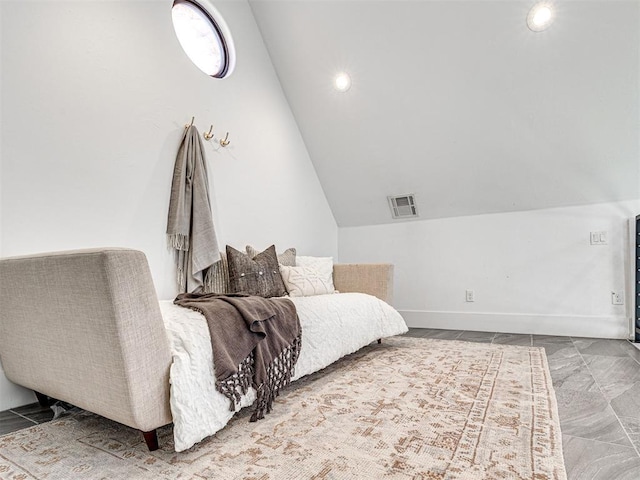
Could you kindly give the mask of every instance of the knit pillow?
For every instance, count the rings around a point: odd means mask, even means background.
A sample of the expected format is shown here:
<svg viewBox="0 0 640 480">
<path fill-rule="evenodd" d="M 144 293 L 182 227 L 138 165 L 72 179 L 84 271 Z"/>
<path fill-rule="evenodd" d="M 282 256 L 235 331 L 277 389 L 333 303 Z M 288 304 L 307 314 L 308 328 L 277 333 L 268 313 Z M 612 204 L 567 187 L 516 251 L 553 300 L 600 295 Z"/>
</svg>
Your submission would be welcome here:
<svg viewBox="0 0 640 480">
<path fill-rule="evenodd" d="M 227 259 L 225 252 L 220 252 L 220 260 L 214 263 L 207 271 L 204 282 L 204 292 L 207 293 L 226 294 L 232 292 L 230 285 L 229 278 Z"/>
<path fill-rule="evenodd" d="M 248 255 L 233 248 L 227 245 L 226 247 L 230 284 L 232 291 L 237 293 L 242 292 L 267 298 L 272 297 L 283 296 L 287 294 L 280 272 L 275 247 L 274 245 L 259 253 L 252 259 Z"/>
<path fill-rule="evenodd" d="M 280 265 L 289 266 L 296 266 L 296 248 L 289 248 L 282 253 L 277 255 L 278 261 Z M 246 245 L 246 252 L 252 259 L 261 252 L 250 245 Z"/>
<path fill-rule="evenodd" d="M 334 293 L 335 291 L 331 272 L 327 272 L 327 269 L 318 268 L 307 266 L 297 266 L 293 267 L 280 265 L 280 269 L 285 286 L 290 296 L 294 297 L 301 296 L 309 296 Z"/>
</svg>

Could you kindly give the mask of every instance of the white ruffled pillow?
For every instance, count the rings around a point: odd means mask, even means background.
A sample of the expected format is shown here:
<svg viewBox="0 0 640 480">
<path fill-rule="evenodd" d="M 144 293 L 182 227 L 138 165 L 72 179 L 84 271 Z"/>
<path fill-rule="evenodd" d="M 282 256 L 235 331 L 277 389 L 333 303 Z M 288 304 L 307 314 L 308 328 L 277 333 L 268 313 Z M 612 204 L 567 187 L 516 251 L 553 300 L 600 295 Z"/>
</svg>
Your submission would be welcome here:
<svg viewBox="0 0 640 480">
<path fill-rule="evenodd" d="M 297 266 L 293 267 L 289 266 L 280 266 L 280 271 L 287 290 L 292 297 L 299 296 L 309 296 L 335 293 L 335 288 L 333 282 L 333 265 L 332 258 L 328 257 L 318 262 L 313 262 L 309 265 Z"/>
</svg>

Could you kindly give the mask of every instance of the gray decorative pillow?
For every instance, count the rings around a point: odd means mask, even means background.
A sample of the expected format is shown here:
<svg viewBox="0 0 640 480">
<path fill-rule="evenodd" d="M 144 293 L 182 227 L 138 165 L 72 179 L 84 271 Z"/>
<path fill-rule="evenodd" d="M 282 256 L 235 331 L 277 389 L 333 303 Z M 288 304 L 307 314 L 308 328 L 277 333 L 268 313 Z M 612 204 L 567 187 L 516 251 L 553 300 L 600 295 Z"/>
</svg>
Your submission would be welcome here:
<svg viewBox="0 0 640 480">
<path fill-rule="evenodd" d="M 207 271 L 204 282 L 204 293 L 210 293 L 223 294 L 232 293 L 230 285 L 227 261 L 227 258 L 225 252 L 220 252 L 220 260 L 214 263 Z"/>
<path fill-rule="evenodd" d="M 278 263 L 282 266 L 296 266 L 296 248 L 289 248 L 280 254 L 277 254 Z M 246 252 L 252 259 L 261 252 L 250 245 L 246 245 Z"/>
<path fill-rule="evenodd" d="M 233 248 L 227 245 L 226 249 L 228 265 L 230 284 L 232 290 L 237 293 L 242 292 L 267 298 L 286 295 L 287 293 L 279 269 L 278 261 L 274 244 L 251 259 L 248 255 Z"/>
</svg>

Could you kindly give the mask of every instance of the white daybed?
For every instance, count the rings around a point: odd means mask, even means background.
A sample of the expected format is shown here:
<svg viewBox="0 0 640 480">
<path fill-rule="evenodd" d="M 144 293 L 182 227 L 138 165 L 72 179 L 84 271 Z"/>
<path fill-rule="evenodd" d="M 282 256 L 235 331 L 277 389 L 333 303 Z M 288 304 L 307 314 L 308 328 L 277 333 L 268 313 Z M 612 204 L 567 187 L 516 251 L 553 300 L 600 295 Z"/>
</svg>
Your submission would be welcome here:
<svg viewBox="0 0 640 480">
<path fill-rule="evenodd" d="M 0 259 L 0 359 L 7 378 L 36 392 L 42 404 L 49 397 L 65 401 L 141 431 L 150 449 L 158 449 L 156 429 L 173 421 L 176 451 L 181 451 L 224 427 L 231 417 L 228 400 L 215 389 L 211 346 L 205 321 L 200 313 L 174 305 L 171 301 L 158 302 L 146 258 L 142 252 L 126 249 L 107 248 L 42 254 Z M 359 292 L 293 298 L 301 321 L 303 342 L 294 380 L 314 372 L 378 339 L 404 333 L 407 328 L 401 316 L 385 302 L 372 295 L 390 300 L 392 271 L 391 265 L 335 265 L 334 284 L 342 292 Z M 243 399 L 241 406 L 250 406 L 256 395 L 251 390 Z M 277 402 L 271 415 L 277 415 Z"/>
</svg>

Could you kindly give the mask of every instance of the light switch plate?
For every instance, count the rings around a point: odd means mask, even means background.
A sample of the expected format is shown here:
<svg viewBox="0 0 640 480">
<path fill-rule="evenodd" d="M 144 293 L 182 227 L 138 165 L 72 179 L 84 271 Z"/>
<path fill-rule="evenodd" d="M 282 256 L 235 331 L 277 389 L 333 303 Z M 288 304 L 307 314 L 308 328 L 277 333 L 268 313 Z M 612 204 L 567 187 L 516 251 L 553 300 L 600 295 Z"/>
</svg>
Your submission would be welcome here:
<svg viewBox="0 0 640 480">
<path fill-rule="evenodd" d="M 593 245 L 607 245 L 608 243 L 608 235 L 606 231 L 593 231 L 595 232 L 590 232 L 590 244 Z"/>
</svg>

